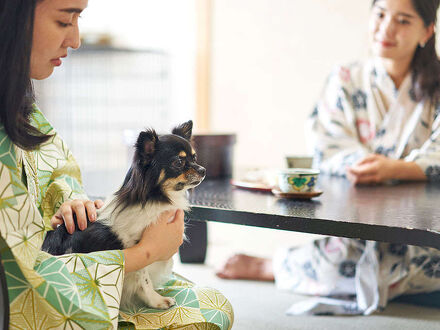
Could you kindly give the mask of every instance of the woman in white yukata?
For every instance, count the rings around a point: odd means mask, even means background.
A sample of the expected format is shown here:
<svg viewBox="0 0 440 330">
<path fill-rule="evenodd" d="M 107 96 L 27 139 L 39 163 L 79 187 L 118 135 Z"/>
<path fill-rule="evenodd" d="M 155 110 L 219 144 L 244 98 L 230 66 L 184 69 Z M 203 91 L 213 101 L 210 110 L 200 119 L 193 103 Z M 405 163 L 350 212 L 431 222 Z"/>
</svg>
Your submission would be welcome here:
<svg viewBox="0 0 440 330">
<path fill-rule="evenodd" d="M 322 96 L 311 116 L 311 120 L 315 151 L 314 165 L 326 174 L 346 177 L 354 184 L 383 183 L 390 180 L 417 180 L 440 181 L 440 64 L 435 48 L 435 26 L 439 0 L 374 0 L 370 24 L 372 48 L 375 58 L 365 62 L 338 67 L 329 76 Z M 318 296 L 294 305 L 289 309 L 288 314 L 368 314 L 384 308 L 389 300 L 404 294 L 440 291 L 440 251 L 428 248 L 333 237 L 328 237 L 299 248 L 294 248 L 278 251 L 273 261 L 244 255 L 237 255 L 229 259 L 217 276 L 225 278 L 243 278 L 261 280 L 275 280 L 277 287 L 297 293 Z"/>
</svg>

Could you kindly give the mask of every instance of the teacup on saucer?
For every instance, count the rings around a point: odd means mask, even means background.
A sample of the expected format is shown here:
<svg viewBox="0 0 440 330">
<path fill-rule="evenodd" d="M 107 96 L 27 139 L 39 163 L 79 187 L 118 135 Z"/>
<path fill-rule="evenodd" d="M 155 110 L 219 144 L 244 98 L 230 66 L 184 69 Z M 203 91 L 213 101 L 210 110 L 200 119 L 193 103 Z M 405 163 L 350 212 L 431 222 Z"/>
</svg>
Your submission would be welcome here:
<svg viewBox="0 0 440 330">
<path fill-rule="evenodd" d="M 283 193 L 298 194 L 310 193 L 314 192 L 317 181 L 320 171 L 314 169 L 294 168 L 285 169 L 279 170 L 277 174 L 279 191 Z"/>
</svg>

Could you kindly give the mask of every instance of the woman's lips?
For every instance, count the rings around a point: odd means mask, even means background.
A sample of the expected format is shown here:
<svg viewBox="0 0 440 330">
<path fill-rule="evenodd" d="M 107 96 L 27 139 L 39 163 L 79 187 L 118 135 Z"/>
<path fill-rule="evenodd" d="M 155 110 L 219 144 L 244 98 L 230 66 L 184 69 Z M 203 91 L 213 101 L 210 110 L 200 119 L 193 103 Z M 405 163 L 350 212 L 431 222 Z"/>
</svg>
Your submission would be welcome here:
<svg viewBox="0 0 440 330">
<path fill-rule="evenodd" d="M 383 41 L 378 41 L 378 42 L 382 47 L 387 48 L 393 47 L 397 45 L 396 44 L 395 42 Z"/>
<path fill-rule="evenodd" d="M 50 62 L 55 66 L 59 66 L 63 63 L 62 62 L 60 58 L 55 58 L 57 59 L 52 59 Z"/>
</svg>

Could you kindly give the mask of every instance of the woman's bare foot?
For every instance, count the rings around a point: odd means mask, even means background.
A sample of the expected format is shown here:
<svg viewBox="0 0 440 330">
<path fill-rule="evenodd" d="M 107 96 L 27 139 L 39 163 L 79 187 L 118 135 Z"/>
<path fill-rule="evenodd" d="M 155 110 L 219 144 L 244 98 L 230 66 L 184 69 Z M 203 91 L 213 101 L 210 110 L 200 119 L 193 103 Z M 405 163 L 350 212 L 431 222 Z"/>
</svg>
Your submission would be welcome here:
<svg viewBox="0 0 440 330">
<path fill-rule="evenodd" d="M 217 276 L 224 279 L 242 279 L 264 281 L 274 281 L 274 277 L 272 267 L 272 261 L 269 259 L 254 257 L 242 254 L 237 254 L 229 258 L 221 270 L 216 273 Z"/>
</svg>

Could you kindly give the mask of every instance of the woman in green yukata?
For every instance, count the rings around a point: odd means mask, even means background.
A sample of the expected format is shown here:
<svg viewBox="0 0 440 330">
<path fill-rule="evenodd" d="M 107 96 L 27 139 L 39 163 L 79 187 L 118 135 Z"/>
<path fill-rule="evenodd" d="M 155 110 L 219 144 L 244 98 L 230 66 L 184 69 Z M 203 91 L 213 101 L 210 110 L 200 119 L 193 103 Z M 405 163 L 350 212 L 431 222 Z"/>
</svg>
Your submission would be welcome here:
<svg viewBox="0 0 440 330">
<path fill-rule="evenodd" d="M 170 259 L 181 245 L 184 226 L 184 211 L 162 213 L 157 223 L 145 230 L 139 244 L 121 251 L 106 251 L 87 254 L 72 254 L 55 257 L 40 251 L 46 230 L 64 222 L 70 233 L 74 231 L 72 214 L 76 214 L 81 231 L 86 227 L 86 211 L 91 221 L 96 220 L 96 210 L 102 206 L 102 201 L 89 201 L 82 187 L 80 171 L 71 153 L 63 141 L 35 105 L 31 79 L 45 79 L 51 75 L 55 67 L 61 65 L 61 58 L 66 57 L 68 48 L 77 49 L 80 45 L 78 17 L 88 4 L 88 0 L 2 0 L 0 5 L 0 249 L 2 262 L 5 269 L 10 307 L 10 328 L 31 329 L 61 328 L 66 329 L 108 329 L 120 327 L 151 329 L 230 329 L 233 322 L 232 307 L 222 294 L 211 288 L 200 288 L 178 276 L 172 277 L 161 291 L 163 295 L 175 297 L 177 305 L 163 312 L 141 306 L 131 311 L 120 311 L 119 306 L 124 274 L 135 271 L 156 261 Z"/>
<path fill-rule="evenodd" d="M 370 21 L 370 31 L 373 59 L 336 68 L 327 81 L 323 94 L 311 116 L 311 129 L 315 150 L 314 165 L 326 174 L 346 177 L 354 184 L 379 184 L 391 180 L 440 181 L 440 63 L 436 50 L 435 23 L 440 0 L 374 0 Z M 278 288 L 301 294 L 320 296 L 294 305 L 289 309 L 288 314 L 370 314 L 385 307 L 388 301 L 400 295 L 415 293 L 424 293 L 440 290 L 440 250 L 419 247 L 332 237 L 328 237 L 298 248 L 283 249 L 277 252 L 273 260 L 237 254 L 228 260 L 218 275 L 223 278 L 240 278 L 275 281 Z"/>
</svg>

